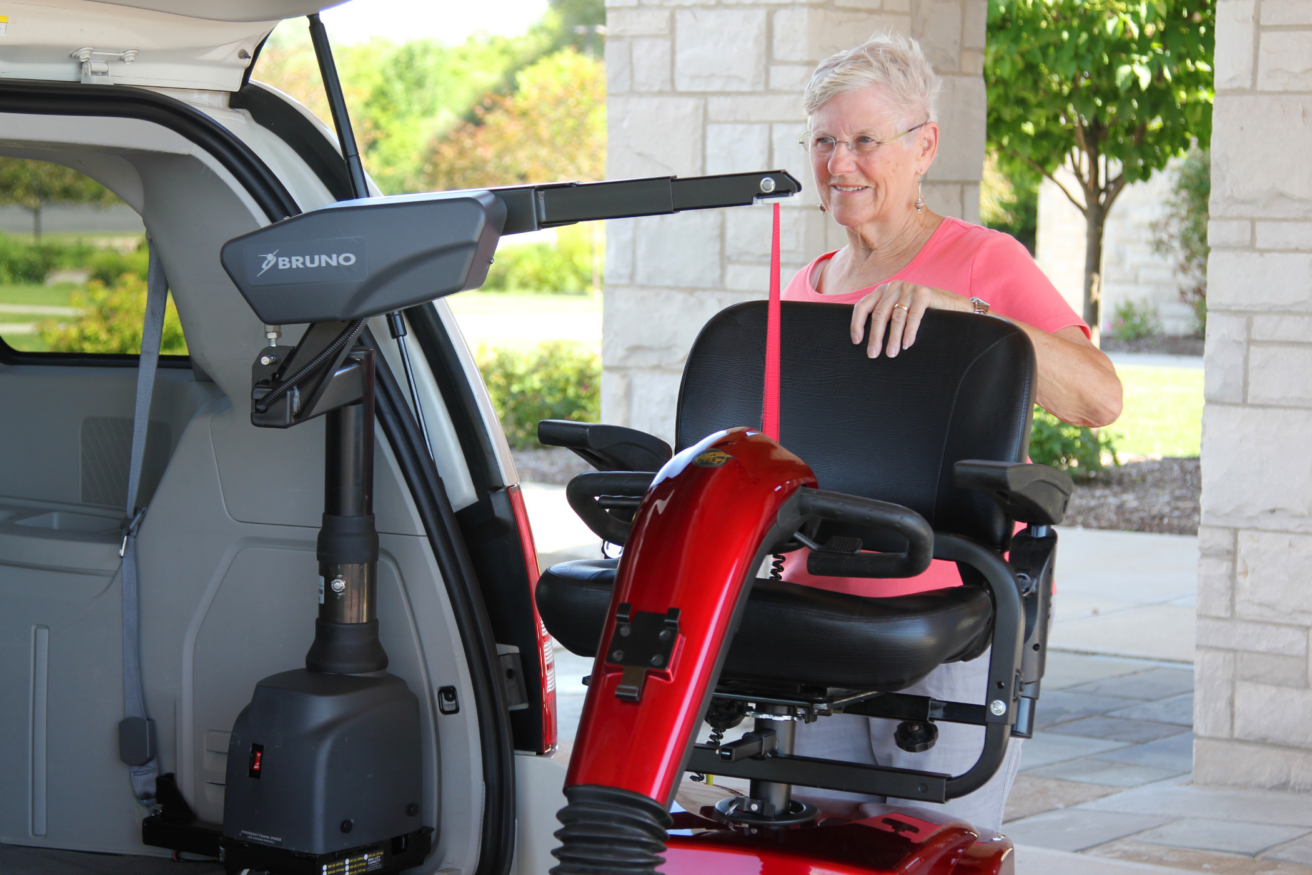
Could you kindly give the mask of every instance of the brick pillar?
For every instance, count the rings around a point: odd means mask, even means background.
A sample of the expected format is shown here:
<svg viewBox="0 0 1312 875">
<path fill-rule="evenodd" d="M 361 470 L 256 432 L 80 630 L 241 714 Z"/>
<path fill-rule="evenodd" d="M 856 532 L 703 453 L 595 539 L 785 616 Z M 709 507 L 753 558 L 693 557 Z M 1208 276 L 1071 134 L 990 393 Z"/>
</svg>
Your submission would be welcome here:
<svg viewBox="0 0 1312 875">
<path fill-rule="evenodd" d="M 608 178 L 677 174 L 685 176 L 786 168 L 803 183 L 804 194 L 784 206 L 781 239 L 784 284 L 811 259 L 846 242 L 841 230 L 819 210 L 807 159 L 797 141 L 806 128 L 801 99 L 815 63 L 836 51 L 854 46 L 879 29 L 917 36 L 946 85 L 940 101 L 941 147 L 924 186 L 926 200 L 935 211 L 977 222 L 985 132 L 985 101 L 982 71 L 987 0 L 825 0 L 821 2 L 678 0 L 607 0 Z M 771 208 L 760 206 L 613 222 L 608 226 L 603 329 L 603 420 L 652 432 L 672 442 L 677 392 L 685 357 L 698 331 L 712 314 L 734 303 L 767 296 Z"/>
<path fill-rule="evenodd" d="M 1312 625 L 1312 259 L 1312 131 L 1312 0 L 1220 0 L 1217 11 L 1216 98 L 1214 117 L 1205 408 L 1203 426 L 1201 555 L 1198 598 L 1195 778 L 1201 783 L 1312 790 L 1312 689 L 1309 684 L 1309 635 Z"/>
</svg>

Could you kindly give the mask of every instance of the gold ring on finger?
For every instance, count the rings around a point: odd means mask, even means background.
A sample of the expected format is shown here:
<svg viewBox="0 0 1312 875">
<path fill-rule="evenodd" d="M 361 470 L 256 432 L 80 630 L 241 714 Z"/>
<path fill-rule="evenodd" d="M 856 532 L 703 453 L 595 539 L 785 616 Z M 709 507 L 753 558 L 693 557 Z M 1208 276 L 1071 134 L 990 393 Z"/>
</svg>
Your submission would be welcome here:
<svg viewBox="0 0 1312 875">
<path fill-rule="evenodd" d="M 894 308 L 901 308 L 909 313 L 909 305 L 902 303 L 894 304 Z"/>
</svg>

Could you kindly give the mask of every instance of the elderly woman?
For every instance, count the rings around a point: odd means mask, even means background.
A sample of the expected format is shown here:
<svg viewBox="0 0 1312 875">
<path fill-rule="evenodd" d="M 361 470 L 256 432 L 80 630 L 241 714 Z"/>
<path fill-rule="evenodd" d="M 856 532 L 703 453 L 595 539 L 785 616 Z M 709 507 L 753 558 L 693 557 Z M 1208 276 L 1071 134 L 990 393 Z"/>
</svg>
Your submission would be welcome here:
<svg viewBox="0 0 1312 875">
<path fill-rule="evenodd" d="M 1121 385 L 1111 361 L 1090 341 L 1090 332 L 1017 241 L 1010 236 L 933 212 L 923 197 L 920 184 L 933 163 L 940 140 L 935 101 L 942 86 L 915 40 L 878 34 L 861 46 L 834 55 L 818 65 L 804 98 L 810 128 L 801 141 L 810 158 L 821 205 L 847 233 L 847 246 L 819 257 L 796 275 L 783 293 L 783 300 L 852 303 L 851 342 L 865 345 L 869 357 L 894 356 L 915 344 L 925 311 L 932 308 L 991 314 L 1009 319 L 1030 337 L 1037 355 L 1037 403 L 1069 423 L 1099 427 L 1114 422 L 1121 410 Z M 958 774 L 974 763 L 982 747 L 983 731 L 977 727 L 941 723 L 938 745 L 922 754 L 905 753 L 892 742 L 893 722 L 856 717 L 840 717 L 799 727 L 798 753 Z M 962 584 L 953 563 L 937 562 L 923 575 L 908 582 L 827 581 L 806 575 L 804 564 L 791 557 L 784 576 L 792 581 L 873 596 L 922 591 Z M 1020 740 L 1013 740 L 1004 765 L 985 788 L 940 808 L 981 828 L 997 830 L 1019 762 Z M 955 701 L 983 701 L 988 655 L 970 662 L 943 666 L 909 692 Z"/>
</svg>

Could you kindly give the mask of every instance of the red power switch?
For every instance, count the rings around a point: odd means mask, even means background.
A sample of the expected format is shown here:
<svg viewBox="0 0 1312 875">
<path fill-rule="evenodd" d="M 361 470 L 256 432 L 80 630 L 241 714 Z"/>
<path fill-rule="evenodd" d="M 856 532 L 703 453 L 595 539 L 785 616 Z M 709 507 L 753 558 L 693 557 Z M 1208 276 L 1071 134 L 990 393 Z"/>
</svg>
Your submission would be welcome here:
<svg viewBox="0 0 1312 875">
<path fill-rule="evenodd" d="M 263 745 L 259 744 L 252 744 L 250 754 L 248 775 L 252 778 L 259 779 L 261 776 L 263 761 Z"/>
</svg>

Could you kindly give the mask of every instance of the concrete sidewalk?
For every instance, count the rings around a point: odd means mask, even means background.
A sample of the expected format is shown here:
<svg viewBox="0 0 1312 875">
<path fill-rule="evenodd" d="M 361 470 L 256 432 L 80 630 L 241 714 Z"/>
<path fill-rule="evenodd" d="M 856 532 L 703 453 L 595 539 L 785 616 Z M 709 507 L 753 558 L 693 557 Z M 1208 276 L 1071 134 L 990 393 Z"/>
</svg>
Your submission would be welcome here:
<svg viewBox="0 0 1312 875">
<path fill-rule="evenodd" d="M 1021 771 L 1009 801 L 1004 831 L 1017 843 L 1017 875 L 1129 875 L 1133 873 L 1207 872 L 1228 875 L 1312 875 L 1312 795 L 1192 786 L 1194 609 L 1198 541 L 1192 537 L 1061 528 L 1054 624 L 1035 737 L 1024 744 Z M 569 510 L 562 487 L 526 484 L 524 490 L 543 568 L 556 561 L 599 556 L 600 542 Z M 557 683 L 562 754 L 568 755 L 586 691 L 580 678 L 591 671 L 591 662 L 557 648 Z"/>
<path fill-rule="evenodd" d="M 1193 537 L 1059 527 L 1054 626 L 1050 642 L 1051 648 L 1073 652 L 1134 657 L 1192 663 L 1194 656 L 1194 627 L 1198 556 L 1197 539 Z"/>
</svg>

